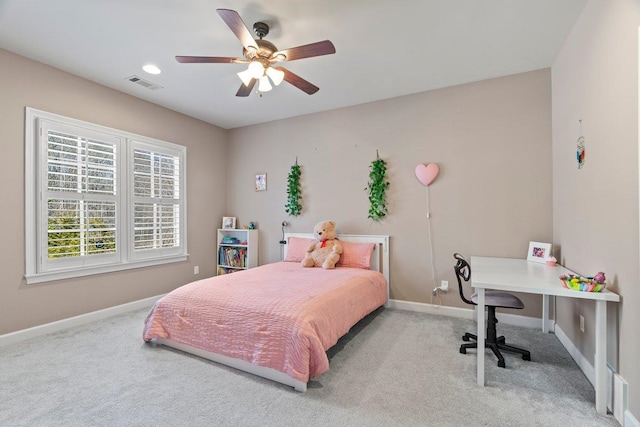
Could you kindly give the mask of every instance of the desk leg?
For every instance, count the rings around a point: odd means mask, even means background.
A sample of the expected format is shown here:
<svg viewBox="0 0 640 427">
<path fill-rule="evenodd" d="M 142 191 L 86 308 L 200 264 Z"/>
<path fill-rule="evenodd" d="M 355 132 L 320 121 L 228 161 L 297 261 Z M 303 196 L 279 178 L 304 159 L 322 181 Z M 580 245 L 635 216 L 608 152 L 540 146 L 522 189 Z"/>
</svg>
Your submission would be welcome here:
<svg viewBox="0 0 640 427">
<path fill-rule="evenodd" d="M 484 371 L 485 359 L 485 350 L 484 346 L 485 336 L 485 288 L 476 288 L 477 298 L 477 344 L 478 342 L 477 351 L 477 381 L 478 385 L 483 386 L 485 385 Z"/>
<path fill-rule="evenodd" d="M 550 330 L 549 301 L 549 295 L 543 294 L 542 315 L 542 331 L 547 334 Z"/>
<path fill-rule="evenodd" d="M 607 391 L 606 380 L 607 376 L 606 361 L 606 306 L 607 302 L 604 300 L 596 300 L 595 343 L 594 367 L 595 371 L 595 404 L 597 412 L 606 416 L 607 410 L 606 406 L 607 400 Z"/>
</svg>

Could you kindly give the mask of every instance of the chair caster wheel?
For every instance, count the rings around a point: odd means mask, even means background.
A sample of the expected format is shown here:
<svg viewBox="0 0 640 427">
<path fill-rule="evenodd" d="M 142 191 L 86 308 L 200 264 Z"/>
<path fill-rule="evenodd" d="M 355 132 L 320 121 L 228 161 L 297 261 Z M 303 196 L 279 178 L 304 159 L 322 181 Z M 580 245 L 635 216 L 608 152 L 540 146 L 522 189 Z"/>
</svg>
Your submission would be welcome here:
<svg viewBox="0 0 640 427">
<path fill-rule="evenodd" d="M 522 356 L 523 360 L 528 361 L 529 361 L 531 360 L 531 356 L 529 355 L 524 355 Z"/>
<path fill-rule="evenodd" d="M 462 347 L 460 349 L 460 353 L 462 354 L 466 354 L 466 349 Z"/>
<path fill-rule="evenodd" d="M 505 364 L 504 360 L 499 360 L 498 362 L 498 366 L 502 368 L 505 368 Z"/>
</svg>

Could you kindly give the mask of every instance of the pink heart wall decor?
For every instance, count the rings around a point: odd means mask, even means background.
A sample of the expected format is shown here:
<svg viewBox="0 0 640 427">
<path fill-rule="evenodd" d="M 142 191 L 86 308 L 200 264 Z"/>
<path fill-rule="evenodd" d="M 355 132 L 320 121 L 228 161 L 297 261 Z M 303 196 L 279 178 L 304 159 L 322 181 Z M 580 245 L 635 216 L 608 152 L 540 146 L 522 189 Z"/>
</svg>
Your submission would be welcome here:
<svg viewBox="0 0 640 427">
<path fill-rule="evenodd" d="M 415 169 L 415 173 L 418 180 L 425 186 L 429 186 L 435 179 L 439 173 L 439 169 L 438 165 L 434 163 L 435 164 L 427 164 L 429 165 L 419 164 Z"/>
</svg>

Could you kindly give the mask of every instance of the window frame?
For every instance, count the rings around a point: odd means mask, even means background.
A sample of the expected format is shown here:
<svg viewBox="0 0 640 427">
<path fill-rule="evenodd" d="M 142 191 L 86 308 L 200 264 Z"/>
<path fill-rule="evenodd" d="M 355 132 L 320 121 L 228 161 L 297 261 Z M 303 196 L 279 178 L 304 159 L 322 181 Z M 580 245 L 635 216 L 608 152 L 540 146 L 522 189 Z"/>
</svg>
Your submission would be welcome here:
<svg viewBox="0 0 640 427">
<path fill-rule="evenodd" d="M 134 250 L 134 239 L 129 239 L 127 243 L 131 260 L 138 261 L 161 257 L 169 257 L 179 255 L 181 245 L 177 247 L 154 249 Z M 136 150 L 143 150 L 147 151 L 156 149 L 149 141 L 136 140 L 130 140 L 127 149 L 128 164 L 130 165 L 129 171 L 131 174 L 130 178 L 132 179 L 134 175 L 133 167 L 134 165 L 134 154 Z M 130 191 L 128 201 L 128 221 L 130 234 L 135 236 L 135 211 L 134 207 L 138 199 L 145 199 L 151 201 L 157 198 L 151 197 L 143 197 L 135 195 L 131 185 L 132 181 L 128 181 Z M 183 170 L 182 161 L 184 158 L 180 153 L 174 150 L 164 150 L 163 154 L 170 154 L 179 158 L 181 175 L 179 185 L 179 191 L 181 196 L 185 195 L 183 185 L 186 178 L 186 173 L 182 175 Z M 179 225 L 184 220 L 186 208 L 181 207 L 179 217 Z M 164 203 L 160 200 L 155 200 L 160 205 L 169 205 L 168 199 L 164 199 Z M 179 236 L 181 242 L 185 234 L 180 229 Z M 163 255 L 154 255 L 154 252 L 158 254 Z M 156 153 L 161 150 L 155 150 Z"/>
<path fill-rule="evenodd" d="M 57 114 L 26 107 L 25 113 L 25 279 L 27 284 L 45 282 L 184 261 L 188 259 L 187 244 L 187 201 L 186 196 L 187 154 L 184 146 L 63 116 Z M 59 262 L 50 262 L 47 256 L 47 200 L 43 195 L 47 190 L 45 183 L 48 170 L 46 154 L 48 139 L 39 132 L 45 123 L 51 123 L 61 128 L 69 126 L 82 129 L 88 135 L 102 134 L 111 137 L 116 143 L 116 255 L 96 255 L 87 263 L 90 258 L 73 258 Z M 134 238 L 133 153 L 136 148 L 177 157 L 179 164 L 179 176 L 177 205 L 179 214 L 178 227 L 179 244 L 174 247 L 139 250 L 134 250 Z"/>
</svg>

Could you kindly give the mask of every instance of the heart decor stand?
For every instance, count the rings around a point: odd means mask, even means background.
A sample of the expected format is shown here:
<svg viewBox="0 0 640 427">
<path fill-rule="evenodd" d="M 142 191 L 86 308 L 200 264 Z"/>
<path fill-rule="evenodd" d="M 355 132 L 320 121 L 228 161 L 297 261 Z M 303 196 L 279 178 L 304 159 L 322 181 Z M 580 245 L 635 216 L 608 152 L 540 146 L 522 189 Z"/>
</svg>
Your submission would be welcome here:
<svg viewBox="0 0 640 427">
<path fill-rule="evenodd" d="M 427 227 L 430 256 L 431 271 L 433 287 L 435 289 L 436 287 L 435 272 L 433 251 L 433 247 L 431 227 L 431 223 L 429 186 L 439 174 L 439 168 L 437 164 L 433 163 L 428 165 L 419 164 L 415 169 L 416 176 L 420 183 L 425 186 L 426 192 L 426 209 Z"/>
</svg>

